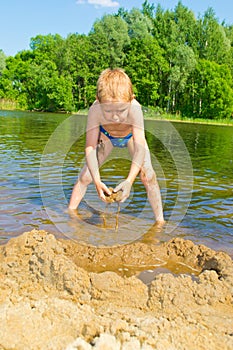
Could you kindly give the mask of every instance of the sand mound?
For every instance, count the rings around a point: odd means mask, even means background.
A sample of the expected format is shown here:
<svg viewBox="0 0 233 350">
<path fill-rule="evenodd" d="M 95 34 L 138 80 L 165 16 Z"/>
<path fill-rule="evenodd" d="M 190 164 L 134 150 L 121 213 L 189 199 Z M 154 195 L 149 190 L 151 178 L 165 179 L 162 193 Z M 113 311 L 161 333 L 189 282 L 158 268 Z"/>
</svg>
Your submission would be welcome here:
<svg viewBox="0 0 233 350">
<path fill-rule="evenodd" d="M 148 349 L 187 349 L 224 350 L 233 348 L 233 262 L 227 254 L 213 251 L 202 245 L 197 246 L 191 242 L 176 238 L 162 245 L 147 244 L 138 242 L 124 246 L 112 247 L 93 247 L 66 240 L 57 240 L 53 235 L 43 231 L 33 230 L 11 240 L 5 245 L 0 247 L 0 281 L 1 285 L 0 302 L 0 349 L 34 350 L 54 349 L 58 350 L 89 349 L 122 349 L 127 350 Z"/>
</svg>

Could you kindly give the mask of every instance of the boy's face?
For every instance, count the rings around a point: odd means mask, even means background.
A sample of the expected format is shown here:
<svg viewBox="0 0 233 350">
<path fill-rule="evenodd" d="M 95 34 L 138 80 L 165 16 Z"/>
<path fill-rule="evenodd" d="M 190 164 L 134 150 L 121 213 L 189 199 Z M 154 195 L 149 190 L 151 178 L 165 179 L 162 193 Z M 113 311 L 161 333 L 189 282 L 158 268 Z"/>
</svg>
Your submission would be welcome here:
<svg viewBox="0 0 233 350">
<path fill-rule="evenodd" d="M 101 108 L 105 119 L 110 122 L 121 123 L 127 120 L 130 104 L 129 102 L 123 102 L 103 101 L 105 102 L 101 102 Z"/>
</svg>

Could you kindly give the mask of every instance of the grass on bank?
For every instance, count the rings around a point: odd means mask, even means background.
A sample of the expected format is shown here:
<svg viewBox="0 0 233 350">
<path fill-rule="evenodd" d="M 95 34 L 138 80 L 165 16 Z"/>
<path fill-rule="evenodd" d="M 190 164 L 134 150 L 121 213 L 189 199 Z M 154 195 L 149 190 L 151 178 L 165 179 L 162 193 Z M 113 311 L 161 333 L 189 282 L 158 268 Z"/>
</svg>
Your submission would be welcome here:
<svg viewBox="0 0 233 350">
<path fill-rule="evenodd" d="M 144 113 L 144 115 L 145 119 L 158 120 L 165 120 L 173 122 L 186 122 L 203 124 L 222 125 L 224 125 L 233 126 L 233 118 L 215 119 L 214 119 L 194 118 L 178 116 L 170 114 L 166 114 L 166 113 L 158 115 L 158 114 L 153 115 Z"/>
<path fill-rule="evenodd" d="M 3 98 L 1 99 L 0 100 L 0 110 L 14 110 L 18 109 L 18 103 L 15 101 L 9 99 L 5 99 Z"/>
</svg>

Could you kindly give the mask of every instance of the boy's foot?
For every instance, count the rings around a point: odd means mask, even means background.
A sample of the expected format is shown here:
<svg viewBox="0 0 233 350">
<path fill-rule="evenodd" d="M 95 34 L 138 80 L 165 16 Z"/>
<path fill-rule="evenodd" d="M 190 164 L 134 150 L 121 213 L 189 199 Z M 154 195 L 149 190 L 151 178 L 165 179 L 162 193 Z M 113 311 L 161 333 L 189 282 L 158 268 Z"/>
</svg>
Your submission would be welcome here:
<svg viewBox="0 0 233 350">
<path fill-rule="evenodd" d="M 155 228 L 162 228 L 166 223 L 166 221 L 164 220 L 157 220 L 154 225 Z"/>
<path fill-rule="evenodd" d="M 79 216 L 77 209 L 73 209 L 69 208 L 68 207 L 67 212 L 71 218 L 80 218 L 80 214 Z"/>
</svg>

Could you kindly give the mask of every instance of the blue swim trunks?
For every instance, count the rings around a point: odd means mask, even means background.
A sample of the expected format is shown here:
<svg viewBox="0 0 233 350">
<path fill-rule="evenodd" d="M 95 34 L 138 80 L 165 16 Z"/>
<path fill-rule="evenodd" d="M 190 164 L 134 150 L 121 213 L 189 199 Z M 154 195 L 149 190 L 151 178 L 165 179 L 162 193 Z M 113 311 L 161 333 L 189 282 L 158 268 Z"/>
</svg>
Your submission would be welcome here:
<svg viewBox="0 0 233 350">
<path fill-rule="evenodd" d="M 113 146 L 116 147 L 122 148 L 127 147 L 128 142 L 131 137 L 132 137 L 132 133 L 130 133 L 124 137 L 120 138 L 119 137 L 115 137 L 111 136 L 100 124 L 100 132 L 101 132 L 107 136 L 111 141 Z"/>
</svg>

